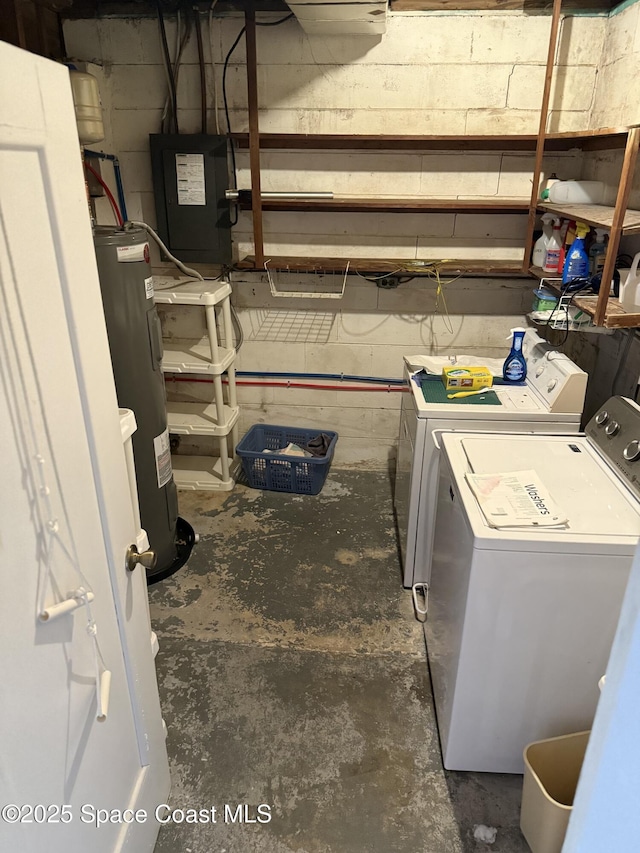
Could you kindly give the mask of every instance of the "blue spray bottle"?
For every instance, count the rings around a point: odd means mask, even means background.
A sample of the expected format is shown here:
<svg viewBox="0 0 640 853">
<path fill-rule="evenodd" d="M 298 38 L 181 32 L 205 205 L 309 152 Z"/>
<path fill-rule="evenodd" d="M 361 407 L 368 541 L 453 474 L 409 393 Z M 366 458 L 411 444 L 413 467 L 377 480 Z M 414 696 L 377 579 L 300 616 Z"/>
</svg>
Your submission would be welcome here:
<svg viewBox="0 0 640 853">
<path fill-rule="evenodd" d="M 577 279 L 587 278 L 589 274 L 589 257 L 585 250 L 584 240 L 590 229 L 589 226 L 582 222 L 576 222 L 576 236 L 567 253 L 562 276 L 562 283 L 566 284 Z"/>
<path fill-rule="evenodd" d="M 523 328 L 515 328 L 511 330 L 513 337 L 511 349 L 503 365 L 503 377 L 505 381 L 517 383 L 523 382 L 526 377 L 527 371 L 526 361 L 522 351 L 524 336 L 527 330 Z"/>
</svg>

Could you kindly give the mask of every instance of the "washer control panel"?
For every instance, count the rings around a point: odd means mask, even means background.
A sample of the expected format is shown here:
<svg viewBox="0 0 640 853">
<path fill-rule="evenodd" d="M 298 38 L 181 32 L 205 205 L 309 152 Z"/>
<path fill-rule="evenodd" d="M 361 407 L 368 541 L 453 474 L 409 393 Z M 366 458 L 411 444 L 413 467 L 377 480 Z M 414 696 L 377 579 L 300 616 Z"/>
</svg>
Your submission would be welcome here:
<svg viewBox="0 0 640 853">
<path fill-rule="evenodd" d="M 553 349 L 547 344 L 538 343 L 527 352 L 527 382 L 537 393 L 551 412 L 582 413 L 587 382 L 587 374 L 579 368 L 565 355 Z"/>
<path fill-rule="evenodd" d="M 619 474 L 640 498 L 640 407 L 630 399 L 617 396 L 609 399 L 588 423 L 585 432 L 590 441 L 595 444 L 601 453 L 617 470 Z"/>
</svg>

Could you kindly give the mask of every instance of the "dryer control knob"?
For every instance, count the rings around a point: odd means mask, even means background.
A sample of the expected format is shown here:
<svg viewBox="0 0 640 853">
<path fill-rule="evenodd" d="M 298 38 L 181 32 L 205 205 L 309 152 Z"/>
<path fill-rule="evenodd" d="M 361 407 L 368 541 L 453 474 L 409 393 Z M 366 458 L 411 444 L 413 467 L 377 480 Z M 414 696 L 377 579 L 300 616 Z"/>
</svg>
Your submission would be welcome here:
<svg viewBox="0 0 640 853">
<path fill-rule="evenodd" d="M 603 426 L 609 420 L 609 416 L 607 410 L 602 410 L 595 416 L 595 421 L 598 426 Z"/>
<path fill-rule="evenodd" d="M 619 432 L 620 428 L 619 422 L 612 421 L 606 426 L 605 430 L 606 434 L 611 437 L 615 436 Z"/>
<path fill-rule="evenodd" d="M 623 452 L 623 456 L 625 460 L 630 461 L 634 461 L 640 458 L 640 440 L 633 440 L 626 446 Z"/>
<path fill-rule="evenodd" d="M 554 390 L 554 389 L 557 385 L 557 379 L 553 378 L 555 379 L 550 380 L 547 385 L 547 391 L 550 392 Z"/>
<path fill-rule="evenodd" d="M 544 372 L 544 368 L 545 367 L 541 366 L 537 368 L 535 375 L 536 377 L 540 377 L 543 373 Z"/>
</svg>

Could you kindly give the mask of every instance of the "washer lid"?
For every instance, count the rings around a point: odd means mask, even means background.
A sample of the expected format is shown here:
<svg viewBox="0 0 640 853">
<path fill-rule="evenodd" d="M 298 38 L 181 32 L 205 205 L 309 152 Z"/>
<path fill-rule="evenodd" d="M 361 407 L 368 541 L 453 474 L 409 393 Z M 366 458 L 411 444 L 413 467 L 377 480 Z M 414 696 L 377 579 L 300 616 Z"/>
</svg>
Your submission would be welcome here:
<svg viewBox="0 0 640 853">
<path fill-rule="evenodd" d="M 479 547 L 518 547 L 517 542 L 522 541 L 529 550 L 588 550 L 599 545 L 632 554 L 640 532 L 640 505 L 613 470 L 600 457 L 584 436 L 502 436 L 490 433 L 486 437 L 450 433 L 442 436 L 443 448 L 452 468 L 460 496 Z M 566 527 L 529 530 L 515 529 L 499 530 L 489 527 L 466 481 L 465 473 L 501 473 L 534 469 L 559 508 L 570 518 Z"/>
</svg>

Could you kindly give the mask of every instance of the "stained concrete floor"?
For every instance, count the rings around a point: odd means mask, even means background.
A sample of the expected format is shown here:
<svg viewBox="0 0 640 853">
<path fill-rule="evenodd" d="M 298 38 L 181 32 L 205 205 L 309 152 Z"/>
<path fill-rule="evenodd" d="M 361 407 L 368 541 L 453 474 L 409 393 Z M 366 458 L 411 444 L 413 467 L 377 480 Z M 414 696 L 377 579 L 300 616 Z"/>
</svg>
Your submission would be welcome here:
<svg viewBox="0 0 640 853">
<path fill-rule="evenodd" d="M 155 853 L 469 853 L 479 851 L 519 853 L 529 850 L 518 828 L 522 777 L 446 772 L 442 767 L 421 627 L 413 618 L 409 592 L 402 590 L 389 479 L 384 472 L 332 470 L 321 494 L 315 497 L 256 491 L 240 485 L 231 493 L 184 492 L 180 497 L 181 513 L 202 536 L 186 569 L 150 589 L 152 623 L 161 640 L 157 666 L 172 773 L 172 808 L 217 808 L 216 824 L 169 824 L 161 829 Z M 259 803 L 271 806 L 270 823 L 225 822 L 225 804 L 234 816 L 238 805 L 248 805 L 247 816 L 255 820 Z M 474 827 L 481 824 L 497 828 L 497 838 L 492 845 L 475 840 Z"/>
</svg>

